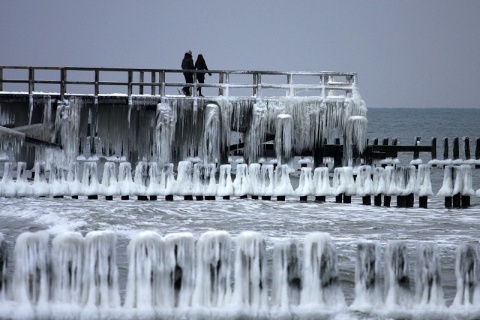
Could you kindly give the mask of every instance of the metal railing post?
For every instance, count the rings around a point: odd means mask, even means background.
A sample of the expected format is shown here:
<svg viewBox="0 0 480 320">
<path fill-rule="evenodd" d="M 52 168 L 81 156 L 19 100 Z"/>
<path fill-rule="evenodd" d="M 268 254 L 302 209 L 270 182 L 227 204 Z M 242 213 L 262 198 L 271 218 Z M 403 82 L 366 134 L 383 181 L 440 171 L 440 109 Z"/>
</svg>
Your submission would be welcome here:
<svg viewBox="0 0 480 320">
<path fill-rule="evenodd" d="M 165 90 L 165 71 L 161 70 L 159 74 L 160 90 L 160 96 L 163 97 L 166 95 Z"/>
<path fill-rule="evenodd" d="M 131 97 L 132 93 L 132 88 L 133 76 L 133 72 L 132 70 L 128 70 L 128 94 L 127 92 L 128 97 Z"/>
<path fill-rule="evenodd" d="M 3 91 L 3 68 L 0 67 L 0 91 Z"/>
<path fill-rule="evenodd" d="M 253 96 L 256 96 L 257 94 L 257 88 L 258 84 L 257 73 L 254 73 L 253 76 Z"/>
<path fill-rule="evenodd" d="M 33 68 L 29 68 L 29 90 L 28 88 L 29 94 L 32 94 L 34 90 L 34 70 Z"/>
<path fill-rule="evenodd" d="M 95 78 L 94 91 L 94 95 L 97 96 L 99 95 L 99 70 L 97 69 L 95 69 Z"/>
<path fill-rule="evenodd" d="M 143 95 L 144 91 L 143 89 L 144 87 L 143 82 L 144 84 L 144 72 L 142 71 L 140 71 L 140 76 L 139 74 L 140 79 L 141 80 L 139 80 L 141 84 L 140 83 L 139 90 L 139 94 Z"/>
<path fill-rule="evenodd" d="M 224 82 L 224 73 L 219 73 L 219 84 L 223 84 Z M 224 92 L 223 87 L 219 87 L 219 96 L 223 96 Z"/>
<path fill-rule="evenodd" d="M 151 84 L 152 82 L 151 89 L 151 95 L 155 95 L 156 91 L 154 83 L 155 83 L 156 79 L 156 75 L 155 71 L 152 71 L 151 74 Z"/>
<path fill-rule="evenodd" d="M 60 96 L 63 101 L 66 91 L 67 71 L 66 69 L 62 68 L 60 70 L 60 79 L 61 77 L 60 84 Z"/>
<path fill-rule="evenodd" d="M 287 82 L 289 86 L 288 92 L 288 96 L 294 96 L 295 93 L 293 87 L 293 74 L 288 74 L 287 77 Z"/>
</svg>

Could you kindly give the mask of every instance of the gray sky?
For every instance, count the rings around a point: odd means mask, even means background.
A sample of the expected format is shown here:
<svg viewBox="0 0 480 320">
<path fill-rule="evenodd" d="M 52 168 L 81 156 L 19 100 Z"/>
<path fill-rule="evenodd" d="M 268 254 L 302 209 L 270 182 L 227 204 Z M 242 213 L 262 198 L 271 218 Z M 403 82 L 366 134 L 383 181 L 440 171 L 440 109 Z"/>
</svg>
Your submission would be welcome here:
<svg viewBox="0 0 480 320">
<path fill-rule="evenodd" d="M 457 107 L 480 108 L 480 0 L 364 1 L 357 0 L 333 1 L 290 1 L 280 0 L 204 1 L 118 0 L 114 1 L 90 0 L 72 1 L 42 0 L 2 0 L 0 11 L 0 65 L 106 67 L 157 68 L 179 68 L 185 50 L 192 50 L 195 58 L 198 53 L 203 53 L 210 69 L 288 71 L 327 71 L 358 72 L 360 92 L 369 107 Z"/>
</svg>

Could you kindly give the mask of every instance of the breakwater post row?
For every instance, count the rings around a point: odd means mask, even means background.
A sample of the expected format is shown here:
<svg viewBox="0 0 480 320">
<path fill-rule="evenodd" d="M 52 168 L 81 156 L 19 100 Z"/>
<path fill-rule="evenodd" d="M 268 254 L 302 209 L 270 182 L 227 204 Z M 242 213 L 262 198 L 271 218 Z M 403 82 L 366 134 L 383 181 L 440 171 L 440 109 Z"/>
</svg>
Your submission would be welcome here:
<svg viewBox="0 0 480 320">
<path fill-rule="evenodd" d="M 26 163 L 5 163 L 3 176 L 0 182 L 0 197 L 48 197 L 61 198 L 66 197 L 96 199 L 104 196 L 107 201 L 117 197 L 126 200 L 133 198 L 140 200 L 156 200 L 161 196 L 167 201 L 173 201 L 175 196 L 188 200 L 215 200 L 219 198 L 228 200 L 232 197 L 270 200 L 275 197 L 279 201 L 294 197 L 304 202 L 314 198 L 316 202 L 325 202 L 327 197 L 335 197 L 336 203 L 352 203 L 352 197 L 361 197 L 363 205 L 371 205 L 373 196 L 375 207 L 383 205 L 387 207 L 391 206 L 391 197 L 397 197 L 397 207 L 413 207 L 415 196 L 419 198 L 419 207 L 428 208 L 428 197 L 435 195 L 445 198 L 445 207 L 465 208 L 470 206 L 470 196 L 480 196 L 480 189 L 475 192 L 472 183 L 472 165 L 468 164 L 445 166 L 442 186 L 438 192 L 433 193 L 430 175 L 432 167 L 428 164 L 401 166 L 376 166 L 362 165 L 356 168 L 350 167 L 336 167 L 331 177 L 328 167 L 301 167 L 298 182 L 292 183 L 291 166 L 254 163 L 250 164 L 236 163 L 234 172 L 231 165 L 222 165 L 218 168 L 213 164 L 194 163 L 190 161 L 180 161 L 175 172 L 173 163 L 163 165 L 153 162 L 141 162 L 132 170 L 131 164 L 127 162 L 118 163 L 108 162 L 103 164 L 102 172 L 99 171 L 97 162 L 83 162 L 83 170 L 78 162 L 72 163 L 67 171 L 52 164 L 47 172 L 45 162 L 36 162 L 35 167 L 35 176 L 33 180 L 27 178 Z"/>
</svg>

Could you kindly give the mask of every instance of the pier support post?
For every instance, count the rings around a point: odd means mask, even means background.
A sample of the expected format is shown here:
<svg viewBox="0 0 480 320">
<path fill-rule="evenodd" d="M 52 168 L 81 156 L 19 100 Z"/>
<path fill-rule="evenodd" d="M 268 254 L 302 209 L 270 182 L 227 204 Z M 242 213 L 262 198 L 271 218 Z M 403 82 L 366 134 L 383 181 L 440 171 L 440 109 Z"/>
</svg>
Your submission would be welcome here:
<svg viewBox="0 0 480 320">
<path fill-rule="evenodd" d="M 419 207 L 422 208 L 427 208 L 428 206 L 428 196 L 420 196 L 419 199 Z"/>
<path fill-rule="evenodd" d="M 137 198 L 137 200 L 141 201 L 145 201 L 148 200 L 148 197 L 144 195 L 138 195 Z"/>
<path fill-rule="evenodd" d="M 461 197 L 460 193 L 456 193 L 458 194 L 453 195 L 452 200 L 452 207 L 455 208 L 461 208 Z"/>
<path fill-rule="evenodd" d="M 129 200 L 129 195 L 122 195 L 121 198 L 121 200 Z"/>
<path fill-rule="evenodd" d="M 406 195 L 406 207 L 409 208 L 414 207 L 414 195 L 413 193 Z"/>
<path fill-rule="evenodd" d="M 285 196 L 277 196 L 277 201 L 285 201 Z"/>
<path fill-rule="evenodd" d="M 308 196 L 300 196 L 300 202 L 307 202 L 307 200 Z"/>
<path fill-rule="evenodd" d="M 223 196 L 223 200 L 230 200 L 230 196 Z"/>
<path fill-rule="evenodd" d="M 193 201 L 193 195 L 184 195 L 184 200 L 191 201 Z"/>
<path fill-rule="evenodd" d="M 165 198 L 166 201 L 173 201 L 174 200 L 173 195 L 166 195 Z"/>
<path fill-rule="evenodd" d="M 375 195 L 374 198 L 374 205 L 377 206 L 381 206 L 382 204 L 382 194 L 377 194 L 379 195 Z"/>
<path fill-rule="evenodd" d="M 336 195 L 335 199 L 336 203 L 342 203 L 343 201 L 343 194 L 338 194 L 340 195 Z"/>
<path fill-rule="evenodd" d="M 114 200 L 113 199 L 113 196 L 111 195 L 107 196 L 105 196 L 105 200 L 110 201 Z"/>
<path fill-rule="evenodd" d="M 158 197 L 155 195 L 151 195 L 149 198 L 150 201 L 157 201 Z"/>
<path fill-rule="evenodd" d="M 351 195 L 348 195 L 344 194 L 343 197 L 343 203 L 350 204 L 351 202 Z"/>
<path fill-rule="evenodd" d="M 453 206 L 453 197 L 445 197 L 445 208 L 452 208 Z"/>
<path fill-rule="evenodd" d="M 316 196 L 315 198 L 315 202 L 320 203 L 324 202 L 326 201 L 326 197 L 324 196 Z"/>
<path fill-rule="evenodd" d="M 365 205 L 371 205 L 371 196 L 369 195 L 365 195 L 367 196 L 363 196 L 362 199 L 362 204 Z"/>
<path fill-rule="evenodd" d="M 262 200 L 267 200 L 267 201 L 271 200 L 271 196 L 262 196 Z"/>
<path fill-rule="evenodd" d="M 384 206 L 386 207 L 390 207 L 391 205 L 391 196 L 387 195 L 385 195 L 384 198 Z"/>
<path fill-rule="evenodd" d="M 397 198 L 397 207 L 401 208 L 405 208 L 406 206 L 406 196 L 402 195 L 398 195 Z"/>
<path fill-rule="evenodd" d="M 470 196 L 468 196 L 462 195 L 461 198 L 461 206 L 462 208 L 466 208 L 470 207 Z"/>
</svg>

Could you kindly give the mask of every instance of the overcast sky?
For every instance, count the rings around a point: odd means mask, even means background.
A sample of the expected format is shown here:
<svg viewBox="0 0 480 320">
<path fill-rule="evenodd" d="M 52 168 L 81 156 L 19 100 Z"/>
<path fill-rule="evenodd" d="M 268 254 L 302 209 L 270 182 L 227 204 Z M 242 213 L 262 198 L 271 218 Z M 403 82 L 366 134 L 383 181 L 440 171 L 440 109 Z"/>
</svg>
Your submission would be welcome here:
<svg viewBox="0 0 480 320">
<path fill-rule="evenodd" d="M 198 53 L 203 53 L 210 69 L 286 71 L 328 71 L 357 72 L 361 94 L 369 107 L 457 107 L 480 108 L 480 1 L 474 0 L 351 1 L 288 1 L 280 0 L 204 1 L 118 0 L 114 1 L 90 0 L 73 1 L 39 0 L 2 0 L 0 11 L 0 65 L 106 67 L 157 68 L 179 68 L 185 50 L 192 50 L 195 58 Z"/>
</svg>

